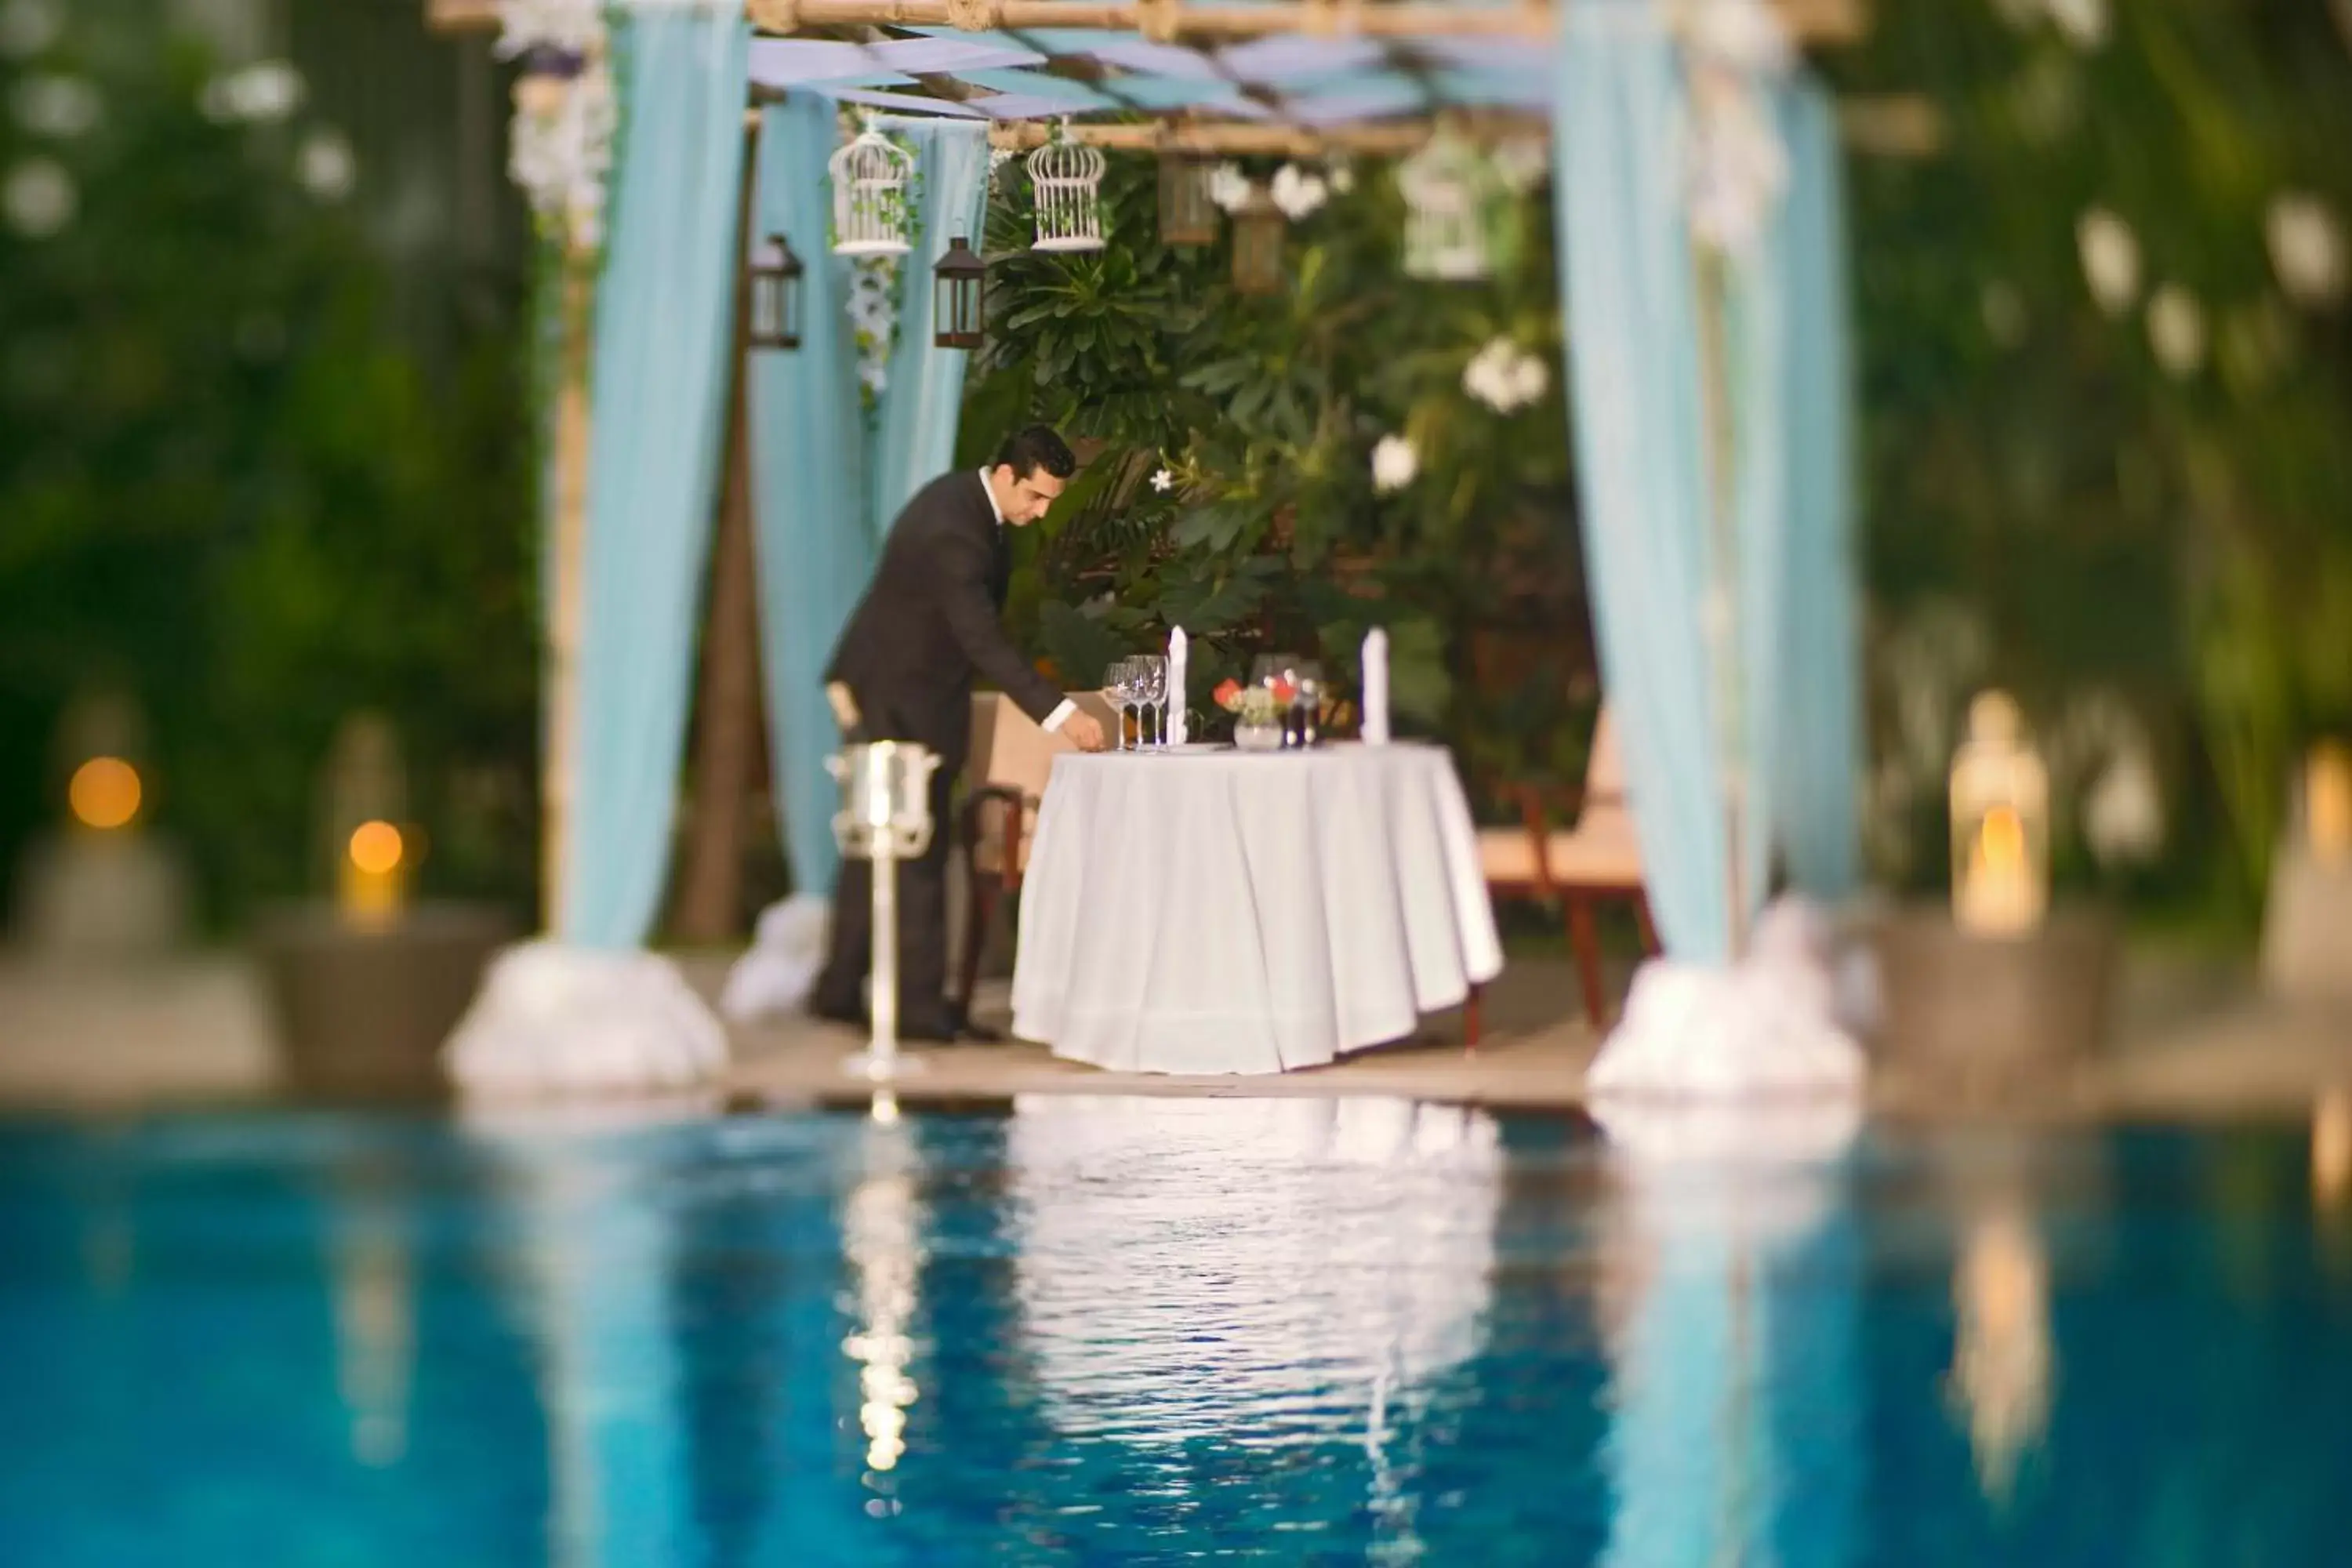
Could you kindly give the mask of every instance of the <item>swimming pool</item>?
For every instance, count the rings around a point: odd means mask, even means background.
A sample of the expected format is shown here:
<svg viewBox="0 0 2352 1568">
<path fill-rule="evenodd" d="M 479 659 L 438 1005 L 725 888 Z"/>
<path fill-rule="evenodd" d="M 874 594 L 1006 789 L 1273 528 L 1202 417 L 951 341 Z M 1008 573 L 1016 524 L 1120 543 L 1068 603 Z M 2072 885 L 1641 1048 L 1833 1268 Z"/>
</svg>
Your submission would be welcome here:
<svg viewBox="0 0 2352 1568">
<path fill-rule="evenodd" d="M 964 1115 L 801 1113 L 592 1124 L 291 1113 L 0 1123 L 0 1563 L 11 1564 L 896 1564 L 1257 1562 L 1580 1564 L 2323 1563 L 2352 1555 L 2352 1218 L 2315 1190 L 2308 1135 L 2296 1127 L 1998 1131 L 1517 1118 L 1383 1100 L 1049 1098 Z"/>
</svg>

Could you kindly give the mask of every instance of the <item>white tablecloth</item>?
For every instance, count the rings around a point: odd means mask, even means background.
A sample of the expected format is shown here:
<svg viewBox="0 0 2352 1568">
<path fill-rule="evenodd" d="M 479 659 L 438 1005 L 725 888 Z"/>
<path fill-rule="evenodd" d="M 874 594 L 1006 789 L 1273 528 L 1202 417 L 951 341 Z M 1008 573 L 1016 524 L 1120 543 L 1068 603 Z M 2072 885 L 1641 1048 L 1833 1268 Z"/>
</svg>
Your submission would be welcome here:
<svg viewBox="0 0 2352 1568">
<path fill-rule="evenodd" d="M 1446 752 L 1429 746 L 1338 744 L 1302 753 L 1069 754 L 1057 759 L 1038 819 L 1021 904 L 1013 1032 L 1064 1057 L 1113 1069 L 1188 1074 L 1271 1073 L 1326 1064 L 1343 1053 L 1409 1037 L 1422 1015 L 1456 1005 L 1502 970 L 1501 952 L 1466 804 Z"/>
</svg>

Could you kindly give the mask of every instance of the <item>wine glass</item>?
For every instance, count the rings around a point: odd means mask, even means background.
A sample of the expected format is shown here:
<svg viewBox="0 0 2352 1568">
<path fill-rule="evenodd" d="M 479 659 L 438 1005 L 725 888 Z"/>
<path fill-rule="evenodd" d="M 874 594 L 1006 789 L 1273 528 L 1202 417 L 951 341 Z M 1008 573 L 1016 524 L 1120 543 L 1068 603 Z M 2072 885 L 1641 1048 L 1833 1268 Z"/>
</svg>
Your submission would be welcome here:
<svg viewBox="0 0 2352 1568">
<path fill-rule="evenodd" d="M 1137 660 L 1139 667 L 1138 696 L 1142 706 L 1153 711 L 1155 747 L 1164 748 L 1166 744 L 1166 719 L 1164 710 L 1168 694 L 1168 668 L 1166 658 L 1160 656 L 1145 656 Z M 1139 718 L 1139 744 L 1142 741 L 1141 721 Z"/>
<path fill-rule="evenodd" d="M 1134 700 L 1135 659 L 1122 658 L 1112 662 L 1105 671 L 1103 681 L 1105 694 L 1113 704 L 1117 717 L 1113 750 L 1127 751 L 1126 716 Z"/>
</svg>

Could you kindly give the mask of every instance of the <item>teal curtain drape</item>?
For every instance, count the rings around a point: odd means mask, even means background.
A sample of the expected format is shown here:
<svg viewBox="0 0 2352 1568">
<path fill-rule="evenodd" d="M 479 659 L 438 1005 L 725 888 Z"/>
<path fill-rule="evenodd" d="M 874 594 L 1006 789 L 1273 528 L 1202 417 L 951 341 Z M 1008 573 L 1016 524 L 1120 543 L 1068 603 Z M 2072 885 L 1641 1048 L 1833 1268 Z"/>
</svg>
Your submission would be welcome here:
<svg viewBox="0 0 2352 1568">
<path fill-rule="evenodd" d="M 1782 289 L 1786 301 L 1786 538 L 1782 556 L 1778 731 L 1772 752 L 1776 817 L 1790 881 L 1798 891 L 1831 903 L 1852 897 L 1860 888 L 1859 788 L 1864 765 L 1853 429 L 1854 414 L 1846 272 L 1843 165 L 1833 100 L 1819 81 L 1802 74 L 1780 95 L 1780 116 L 1792 174 L 1783 213 Z"/>
<path fill-rule="evenodd" d="M 933 266 L 957 234 L 979 241 L 990 171 L 984 125 L 882 117 L 877 122 L 911 146 L 919 182 L 915 247 L 899 269 L 898 338 L 870 429 L 861 405 L 855 339 L 847 316 L 849 268 L 826 248 L 831 195 L 827 163 L 840 141 L 835 105 L 803 94 L 765 111 L 758 190 L 759 234 L 786 234 L 807 263 L 802 345 L 795 353 L 760 355 L 753 375 L 753 463 L 765 684 L 774 747 L 775 805 L 799 893 L 829 895 L 838 861 L 831 828 L 837 790 L 824 764 L 840 740 L 823 690 L 823 672 L 846 618 L 866 588 L 881 539 L 908 498 L 952 463 L 968 354 L 932 347 Z"/>
<path fill-rule="evenodd" d="M 1672 45 L 1648 7 L 1566 5 L 1553 90 L 1558 230 L 1583 541 L 1603 681 L 1616 721 L 1655 921 L 1667 951 L 1679 959 L 1717 963 L 1729 956 L 1730 924 L 1719 740 L 1699 618 L 1707 584 L 1707 492 L 1696 284 L 1682 202 L 1681 80 Z"/>
<path fill-rule="evenodd" d="M 874 454 L 871 523 L 878 542 L 913 493 L 952 464 L 969 353 L 934 347 L 934 268 L 958 235 L 980 251 L 990 168 L 986 127 L 977 122 L 884 118 L 880 123 L 911 145 L 921 182 L 914 248 L 900 269 L 899 335 L 879 407 Z"/>
<path fill-rule="evenodd" d="M 849 266 L 829 249 L 830 191 L 825 164 L 840 141 L 835 106 L 803 93 L 765 110 L 760 145 L 755 226 L 758 236 L 785 235 L 806 265 L 798 351 L 754 354 L 751 374 L 751 460 L 762 664 L 772 739 L 773 797 L 795 882 L 803 892 L 828 892 L 838 857 L 831 828 L 835 790 L 824 762 L 838 745 L 837 730 L 823 692 L 823 673 L 843 624 L 867 581 L 876 555 L 866 500 L 866 447 L 854 336 L 847 315 Z"/>
<path fill-rule="evenodd" d="M 1717 580 L 1735 584 L 1738 618 L 1738 710 L 1746 764 L 1743 788 L 1745 832 L 1741 846 L 1748 918 L 1759 911 L 1770 889 L 1780 826 L 1779 759 L 1791 670 L 1784 657 L 1790 614 L 1788 449 L 1791 427 L 1800 416 L 1788 401 L 1787 209 L 1779 207 L 1751 248 L 1728 266 L 1725 317 L 1727 380 L 1732 428 L 1733 559 L 1717 567 Z"/>
<path fill-rule="evenodd" d="M 724 425 L 736 265 L 749 32 L 739 2 L 619 11 L 614 38 L 624 116 L 593 346 L 594 440 L 590 468 L 573 806 L 562 847 L 567 872 L 556 934 L 568 942 L 605 949 L 638 947 L 651 931 L 665 878 Z"/>
</svg>

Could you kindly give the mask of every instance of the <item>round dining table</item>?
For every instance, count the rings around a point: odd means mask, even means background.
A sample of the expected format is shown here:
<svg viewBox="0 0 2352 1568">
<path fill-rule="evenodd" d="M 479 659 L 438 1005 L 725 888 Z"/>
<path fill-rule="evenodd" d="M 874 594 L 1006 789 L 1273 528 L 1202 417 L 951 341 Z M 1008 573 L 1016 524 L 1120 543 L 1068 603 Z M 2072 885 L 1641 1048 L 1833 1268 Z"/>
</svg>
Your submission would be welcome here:
<svg viewBox="0 0 2352 1568">
<path fill-rule="evenodd" d="M 1423 1016 L 1457 1005 L 1502 970 L 1502 952 L 1466 802 L 1448 752 L 1432 745 L 1336 743 L 1266 753 L 1206 746 L 1058 756 L 1042 800 L 1022 893 L 1013 1000 L 1014 1034 L 1066 1058 L 1114 1070 L 1192 1075 L 1269 1074 L 1324 1065 L 1347 1053 L 1410 1037 Z"/>
</svg>

